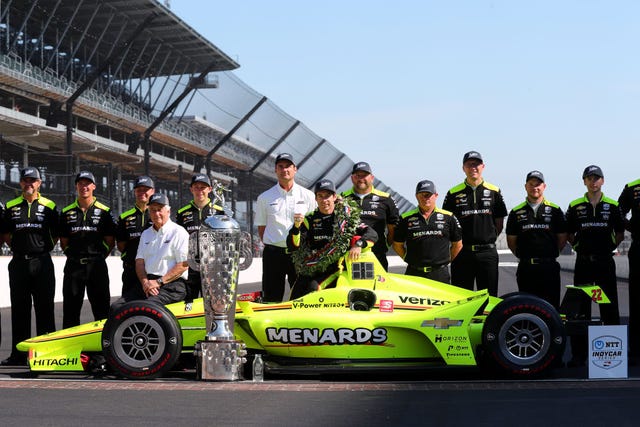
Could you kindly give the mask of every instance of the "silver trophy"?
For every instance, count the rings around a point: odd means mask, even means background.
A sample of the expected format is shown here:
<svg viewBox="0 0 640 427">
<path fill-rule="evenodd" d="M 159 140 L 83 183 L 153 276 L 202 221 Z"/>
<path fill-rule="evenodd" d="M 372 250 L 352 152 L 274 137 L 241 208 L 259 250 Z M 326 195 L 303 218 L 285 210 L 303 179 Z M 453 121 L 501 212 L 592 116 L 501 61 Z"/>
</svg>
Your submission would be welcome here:
<svg viewBox="0 0 640 427">
<path fill-rule="evenodd" d="M 246 349 L 243 342 L 234 339 L 233 324 L 235 317 L 236 293 L 239 271 L 247 267 L 251 262 L 251 254 L 247 255 L 246 233 L 242 233 L 238 224 L 229 214 L 212 216 L 206 219 L 197 232 L 191 234 L 189 241 L 189 265 L 192 269 L 200 272 L 207 333 L 204 340 L 197 343 L 195 353 L 198 364 L 198 378 L 205 380 L 222 380 L 232 381 L 242 379 L 242 368 L 245 362 Z M 239 262 L 242 254 L 244 258 L 243 265 Z"/>
</svg>

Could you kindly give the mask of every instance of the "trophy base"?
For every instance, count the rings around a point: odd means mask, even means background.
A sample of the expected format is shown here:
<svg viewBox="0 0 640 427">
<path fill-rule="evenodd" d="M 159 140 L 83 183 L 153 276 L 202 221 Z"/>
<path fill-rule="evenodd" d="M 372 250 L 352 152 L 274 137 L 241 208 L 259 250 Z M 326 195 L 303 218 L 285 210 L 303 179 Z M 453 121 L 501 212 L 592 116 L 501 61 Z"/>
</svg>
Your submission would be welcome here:
<svg viewBox="0 0 640 427">
<path fill-rule="evenodd" d="M 242 341 L 230 340 L 225 342 L 221 341 L 198 341 L 195 347 L 194 354 L 196 358 L 197 368 L 197 379 L 207 381 L 237 381 L 243 379 L 243 366 L 246 361 L 246 346 Z"/>
</svg>

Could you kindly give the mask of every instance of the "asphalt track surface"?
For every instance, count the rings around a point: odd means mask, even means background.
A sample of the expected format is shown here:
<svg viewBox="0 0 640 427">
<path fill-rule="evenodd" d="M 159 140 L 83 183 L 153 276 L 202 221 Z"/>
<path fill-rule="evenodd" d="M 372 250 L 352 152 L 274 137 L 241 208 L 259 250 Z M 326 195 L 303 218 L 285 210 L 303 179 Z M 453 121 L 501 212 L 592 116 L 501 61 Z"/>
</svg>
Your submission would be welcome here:
<svg viewBox="0 0 640 427">
<path fill-rule="evenodd" d="M 317 426 L 457 425 L 492 426 L 538 426 L 542 424 L 570 426 L 636 426 L 640 424 L 634 410 L 640 400 L 640 366 L 629 365 L 629 379 L 589 380 L 587 368 L 559 368 L 548 378 L 537 380 L 509 380 L 492 378 L 475 368 L 437 369 L 416 374 L 402 374 L 267 378 L 265 382 L 207 382 L 195 380 L 195 370 L 172 372 L 166 378 L 148 381 L 128 381 L 109 376 L 97 378 L 82 374 L 51 374 L 34 376 L 25 368 L 0 368 L 0 419 L 3 426 L 26 425 L 60 426 L 145 425 L 249 425 L 272 426 L 294 425 Z M 515 290 L 515 270 L 508 256 L 501 256 L 500 294 Z M 10 313 L 8 309 L 2 309 L 3 330 L 1 358 L 8 356 Z M 627 281 L 619 280 L 622 316 L 627 316 Z M 563 273 L 563 283 L 571 283 L 571 272 L 568 267 Z M 86 303 L 82 320 L 92 320 Z M 260 284 L 249 284 L 244 291 Z"/>
</svg>

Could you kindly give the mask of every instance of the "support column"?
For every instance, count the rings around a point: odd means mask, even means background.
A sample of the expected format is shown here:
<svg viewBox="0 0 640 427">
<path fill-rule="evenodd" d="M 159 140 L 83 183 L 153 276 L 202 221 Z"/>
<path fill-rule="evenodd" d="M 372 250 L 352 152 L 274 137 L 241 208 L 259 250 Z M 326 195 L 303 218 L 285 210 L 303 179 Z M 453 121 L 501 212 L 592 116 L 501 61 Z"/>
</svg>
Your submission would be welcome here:
<svg viewBox="0 0 640 427">
<path fill-rule="evenodd" d="M 116 176 L 117 174 L 116 183 L 116 187 L 119 191 L 116 191 L 117 200 L 116 205 L 117 203 L 117 212 L 119 213 L 123 212 L 123 203 L 122 196 L 125 191 L 124 192 L 125 189 L 122 180 L 122 172 L 121 167 L 117 167 L 116 170 Z"/>
<path fill-rule="evenodd" d="M 244 117 L 242 117 L 239 121 L 209 152 L 207 155 L 205 164 L 207 173 L 209 175 L 211 171 L 211 160 L 213 156 L 218 150 L 221 146 L 225 144 L 235 133 L 262 105 L 268 99 L 265 95 Z"/>
</svg>

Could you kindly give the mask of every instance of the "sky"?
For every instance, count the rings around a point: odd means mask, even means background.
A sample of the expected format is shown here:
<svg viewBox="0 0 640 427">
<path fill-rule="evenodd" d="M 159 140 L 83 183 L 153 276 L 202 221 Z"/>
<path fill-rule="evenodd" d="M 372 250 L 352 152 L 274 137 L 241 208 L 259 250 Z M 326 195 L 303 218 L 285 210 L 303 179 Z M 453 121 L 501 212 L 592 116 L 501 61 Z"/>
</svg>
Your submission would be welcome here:
<svg viewBox="0 0 640 427">
<path fill-rule="evenodd" d="M 462 156 L 466 151 L 477 150 L 485 157 L 484 179 L 501 188 L 508 209 L 525 199 L 524 180 L 530 169 L 543 171 L 547 183 L 546 198 L 566 209 L 570 201 L 585 194 L 581 174 L 586 165 L 595 164 L 604 169 L 604 195 L 617 199 L 625 183 L 640 178 L 638 163 L 640 111 L 640 2 L 616 0 L 519 1 L 515 0 L 395 0 L 325 0 L 319 3 L 296 0 L 240 0 L 222 2 L 215 0 L 170 0 L 173 12 L 242 66 L 233 73 L 355 161 L 369 161 L 376 176 L 413 203 L 416 183 L 426 178 L 435 182 L 441 206 L 448 189 L 463 181 Z"/>
</svg>

